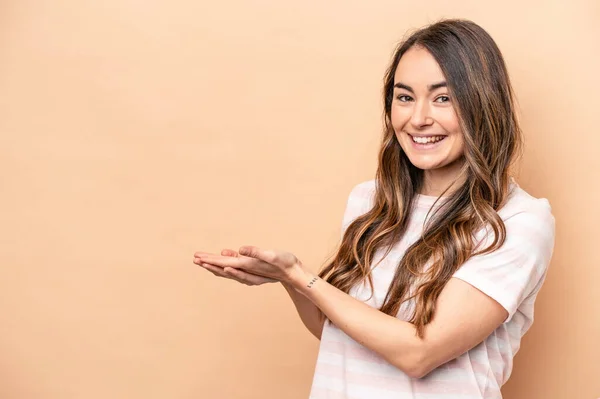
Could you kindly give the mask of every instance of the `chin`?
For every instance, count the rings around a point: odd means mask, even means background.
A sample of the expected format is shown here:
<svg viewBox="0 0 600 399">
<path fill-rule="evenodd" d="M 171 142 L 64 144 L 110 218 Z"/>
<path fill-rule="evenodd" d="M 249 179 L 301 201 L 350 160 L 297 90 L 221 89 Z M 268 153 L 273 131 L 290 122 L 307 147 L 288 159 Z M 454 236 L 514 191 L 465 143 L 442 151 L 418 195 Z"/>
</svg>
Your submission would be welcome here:
<svg viewBox="0 0 600 399">
<path fill-rule="evenodd" d="M 444 166 L 439 163 L 433 162 L 420 162 L 416 161 L 416 162 L 411 161 L 412 164 L 417 168 L 423 170 L 433 170 L 441 168 Z"/>
<path fill-rule="evenodd" d="M 426 170 L 431 170 L 440 168 L 445 166 L 445 162 L 446 158 L 442 155 L 438 156 L 433 155 L 424 156 L 420 154 L 414 154 L 407 151 L 407 156 L 409 160 L 412 165 L 419 169 Z"/>
<path fill-rule="evenodd" d="M 412 154 L 407 157 L 412 165 L 421 170 L 427 171 L 440 170 L 456 170 L 461 166 L 465 158 L 459 157 L 455 159 L 452 157 L 441 155 L 437 157 L 433 156 L 423 157 L 425 156 L 415 156 Z"/>
</svg>

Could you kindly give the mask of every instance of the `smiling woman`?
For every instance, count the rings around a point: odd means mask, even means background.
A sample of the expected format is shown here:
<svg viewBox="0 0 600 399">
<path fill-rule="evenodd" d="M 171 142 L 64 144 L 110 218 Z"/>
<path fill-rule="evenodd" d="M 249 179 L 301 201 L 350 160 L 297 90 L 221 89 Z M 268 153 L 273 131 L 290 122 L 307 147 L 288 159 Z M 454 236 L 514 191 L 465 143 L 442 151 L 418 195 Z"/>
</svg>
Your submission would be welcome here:
<svg viewBox="0 0 600 399">
<path fill-rule="evenodd" d="M 453 106 L 445 76 L 435 58 L 425 47 L 414 46 L 407 50 L 398 63 L 394 76 L 394 100 L 391 106 L 391 122 L 402 149 L 413 165 L 424 171 L 425 190 L 436 189 L 431 187 L 432 179 L 444 171 L 450 174 L 456 174 L 457 170 L 464 163 L 463 152 L 464 143 L 462 130 L 456 111 Z"/>
<path fill-rule="evenodd" d="M 356 185 L 349 196 L 343 222 L 342 242 L 333 260 L 316 276 L 291 253 L 248 246 L 237 251 L 225 250 L 219 256 L 197 251 L 194 261 L 217 275 L 251 285 L 280 281 L 291 297 L 304 324 L 321 342 L 310 398 L 501 398 L 500 389 L 511 373 L 513 357 L 519 349 L 521 338 L 532 324 L 534 301 L 543 283 L 554 247 L 555 223 L 548 200 L 533 198 L 518 185 L 509 171 L 520 149 L 521 133 L 515 113 L 513 93 L 501 52 L 485 30 L 469 20 L 444 20 L 419 30 L 398 46 L 384 80 L 385 125 L 376 178 Z"/>
</svg>

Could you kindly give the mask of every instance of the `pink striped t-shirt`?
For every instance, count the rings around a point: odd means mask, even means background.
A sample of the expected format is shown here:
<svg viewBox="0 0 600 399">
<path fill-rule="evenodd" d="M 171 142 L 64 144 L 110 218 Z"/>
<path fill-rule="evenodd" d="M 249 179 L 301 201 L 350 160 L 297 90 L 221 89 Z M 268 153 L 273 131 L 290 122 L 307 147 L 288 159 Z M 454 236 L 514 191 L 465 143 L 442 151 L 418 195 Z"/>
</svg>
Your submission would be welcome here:
<svg viewBox="0 0 600 399">
<path fill-rule="evenodd" d="M 507 381 L 513 367 L 513 358 L 519 349 L 521 338 L 533 323 L 534 301 L 544 280 L 553 251 L 555 223 L 548 200 L 533 198 L 513 180 L 509 200 L 498 213 L 505 223 L 507 234 L 505 244 L 493 253 L 473 257 L 460 267 L 454 276 L 470 284 L 494 299 L 508 311 L 509 315 L 505 322 L 481 343 L 460 356 L 440 366 L 421 379 L 411 378 L 389 363 L 376 353 L 359 344 L 327 320 L 324 326 L 310 395 L 310 399 L 481 399 L 502 398 L 500 387 Z M 406 234 L 386 257 L 372 271 L 374 294 L 371 298 L 368 282 L 352 288 L 350 295 L 374 307 L 381 306 L 399 261 L 407 248 L 420 237 L 427 212 L 432 207 L 437 197 L 418 195 L 414 212 Z M 342 233 L 354 219 L 372 209 L 375 189 L 375 179 L 357 184 L 351 191 L 343 218 Z M 415 303 L 408 302 L 403 304 L 397 317 L 406 321 Z M 376 265 L 385 250 L 381 249 L 376 253 L 371 266 Z M 477 239 L 483 239 L 484 235 L 476 234 Z"/>
</svg>

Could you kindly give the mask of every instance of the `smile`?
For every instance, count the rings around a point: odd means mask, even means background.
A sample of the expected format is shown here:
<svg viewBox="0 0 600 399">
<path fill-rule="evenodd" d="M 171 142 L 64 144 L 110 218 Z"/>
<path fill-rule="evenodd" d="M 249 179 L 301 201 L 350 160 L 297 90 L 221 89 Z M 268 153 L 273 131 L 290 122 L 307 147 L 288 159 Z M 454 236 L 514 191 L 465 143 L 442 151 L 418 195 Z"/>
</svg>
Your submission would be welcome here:
<svg viewBox="0 0 600 399">
<path fill-rule="evenodd" d="M 440 141 L 447 137 L 447 136 L 438 135 L 428 136 L 419 137 L 410 135 L 413 142 L 421 144 L 435 143 Z"/>
<path fill-rule="evenodd" d="M 448 136 L 442 135 L 420 136 L 422 137 L 413 136 L 407 133 L 410 137 L 412 142 L 413 148 L 420 150 L 428 150 L 433 149 L 439 146 L 442 141 Z"/>
</svg>

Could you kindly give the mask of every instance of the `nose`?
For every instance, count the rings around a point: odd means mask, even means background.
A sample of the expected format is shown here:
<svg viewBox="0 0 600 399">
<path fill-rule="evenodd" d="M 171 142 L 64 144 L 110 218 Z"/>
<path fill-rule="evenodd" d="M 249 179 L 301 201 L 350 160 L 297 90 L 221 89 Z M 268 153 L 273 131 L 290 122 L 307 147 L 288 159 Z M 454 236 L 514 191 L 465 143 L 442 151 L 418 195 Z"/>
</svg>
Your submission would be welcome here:
<svg viewBox="0 0 600 399">
<path fill-rule="evenodd" d="M 412 116 L 411 114 L 410 122 L 413 127 L 417 129 L 433 124 L 433 120 L 430 114 L 431 110 L 428 101 L 417 101 L 414 106 Z"/>
</svg>

